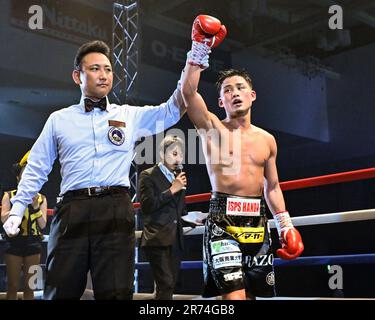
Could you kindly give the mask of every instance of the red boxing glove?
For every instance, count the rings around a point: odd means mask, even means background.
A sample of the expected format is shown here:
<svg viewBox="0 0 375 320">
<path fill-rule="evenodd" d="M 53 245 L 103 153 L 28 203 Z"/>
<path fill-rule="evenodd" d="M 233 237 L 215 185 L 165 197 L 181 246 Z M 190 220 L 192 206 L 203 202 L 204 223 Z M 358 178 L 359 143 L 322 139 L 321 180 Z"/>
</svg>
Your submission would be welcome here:
<svg viewBox="0 0 375 320">
<path fill-rule="evenodd" d="M 279 237 L 282 248 L 277 250 L 276 252 L 279 257 L 283 259 L 289 260 L 294 259 L 301 255 L 304 249 L 304 247 L 301 236 L 297 229 L 293 227 L 289 214 L 286 210 L 282 212 L 279 212 L 274 215 L 275 220 L 275 224 L 279 234 Z"/>
<path fill-rule="evenodd" d="M 188 64 L 199 66 L 203 69 L 208 68 L 209 64 L 208 62 L 209 58 L 210 49 L 219 45 L 225 37 L 227 33 L 226 27 L 221 24 L 220 20 L 210 16 L 206 15 L 200 15 L 196 17 L 193 23 L 192 32 L 191 36 L 193 41 L 191 50 L 188 54 Z"/>
<path fill-rule="evenodd" d="M 192 40 L 200 43 L 204 43 L 211 48 L 218 46 L 222 41 L 225 37 L 227 33 L 226 27 L 221 24 L 220 20 L 214 17 L 206 15 L 200 15 L 196 17 L 193 23 L 192 32 Z"/>
<path fill-rule="evenodd" d="M 281 241 L 282 248 L 277 250 L 277 255 L 282 259 L 284 259 L 289 260 L 294 259 L 300 256 L 304 249 L 304 247 L 300 234 L 297 229 L 293 228 L 286 230 L 285 232 L 281 232 L 280 243 Z"/>
</svg>

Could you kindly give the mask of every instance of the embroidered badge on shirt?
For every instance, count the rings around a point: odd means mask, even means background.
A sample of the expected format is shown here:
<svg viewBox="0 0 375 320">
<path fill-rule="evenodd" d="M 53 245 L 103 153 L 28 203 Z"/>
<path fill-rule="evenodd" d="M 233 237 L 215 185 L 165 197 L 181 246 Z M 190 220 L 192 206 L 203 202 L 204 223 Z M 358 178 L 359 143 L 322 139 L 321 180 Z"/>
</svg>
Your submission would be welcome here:
<svg viewBox="0 0 375 320">
<path fill-rule="evenodd" d="M 108 136 L 108 137 L 111 143 L 112 143 L 115 145 L 119 146 L 123 144 L 125 140 L 125 134 L 123 130 L 119 127 L 112 127 L 109 129 Z"/>
</svg>

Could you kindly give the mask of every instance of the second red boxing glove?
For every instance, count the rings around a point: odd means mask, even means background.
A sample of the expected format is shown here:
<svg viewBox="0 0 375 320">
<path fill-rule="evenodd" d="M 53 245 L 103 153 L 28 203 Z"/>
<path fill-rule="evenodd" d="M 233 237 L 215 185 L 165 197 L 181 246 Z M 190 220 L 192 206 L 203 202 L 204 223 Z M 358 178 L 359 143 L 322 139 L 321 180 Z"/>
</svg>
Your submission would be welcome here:
<svg viewBox="0 0 375 320">
<path fill-rule="evenodd" d="M 277 250 L 277 254 L 280 258 L 289 260 L 294 259 L 301 255 L 304 249 L 304 247 L 301 236 L 297 229 L 293 225 L 290 217 L 288 211 L 284 211 L 278 212 L 274 215 L 275 224 L 279 235 L 279 238 L 282 248 Z"/>
</svg>

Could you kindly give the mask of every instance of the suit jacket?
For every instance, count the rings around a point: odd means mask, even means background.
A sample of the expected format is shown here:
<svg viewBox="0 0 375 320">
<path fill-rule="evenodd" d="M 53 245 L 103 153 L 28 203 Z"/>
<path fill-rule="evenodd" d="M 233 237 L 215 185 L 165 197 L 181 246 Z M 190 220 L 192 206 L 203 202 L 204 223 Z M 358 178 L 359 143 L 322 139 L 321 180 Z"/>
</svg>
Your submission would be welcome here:
<svg viewBox="0 0 375 320">
<path fill-rule="evenodd" d="M 138 185 L 138 198 L 140 199 L 141 209 L 144 227 L 141 239 L 141 247 L 148 246 L 169 246 L 175 244 L 177 240 L 181 250 L 183 249 L 183 233 L 181 216 L 186 215 L 185 194 L 185 190 L 181 190 L 174 195 L 169 190 L 171 184 L 162 172 L 157 164 L 153 167 L 141 172 Z"/>
</svg>

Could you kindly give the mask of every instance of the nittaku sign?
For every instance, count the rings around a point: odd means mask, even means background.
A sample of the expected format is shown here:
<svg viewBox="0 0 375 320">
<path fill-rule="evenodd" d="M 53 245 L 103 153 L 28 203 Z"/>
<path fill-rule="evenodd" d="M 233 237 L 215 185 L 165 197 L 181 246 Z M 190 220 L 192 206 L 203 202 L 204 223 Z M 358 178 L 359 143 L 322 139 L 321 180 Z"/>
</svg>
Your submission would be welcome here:
<svg viewBox="0 0 375 320">
<path fill-rule="evenodd" d="M 92 39 L 97 39 L 109 42 L 111 38 L 112 15 L 111 12 L 103 11 L 87 5 L 74 1 L 30 0 L 19 0 L 15 1 L 11 1 L 11 15 L 10 22 L 12 26 L 54 38 L 74 43 L 80 44 Z M 43 23 L 41 28 L 37 23 L 36 18 L 41 11 L 43 15 Z M 30 28 L 30 19 L 33 20 L 31 25 L 35 25 L 39 28 Z M 34 11 L 29 9 L 34 7 Z"/>
</svg>

